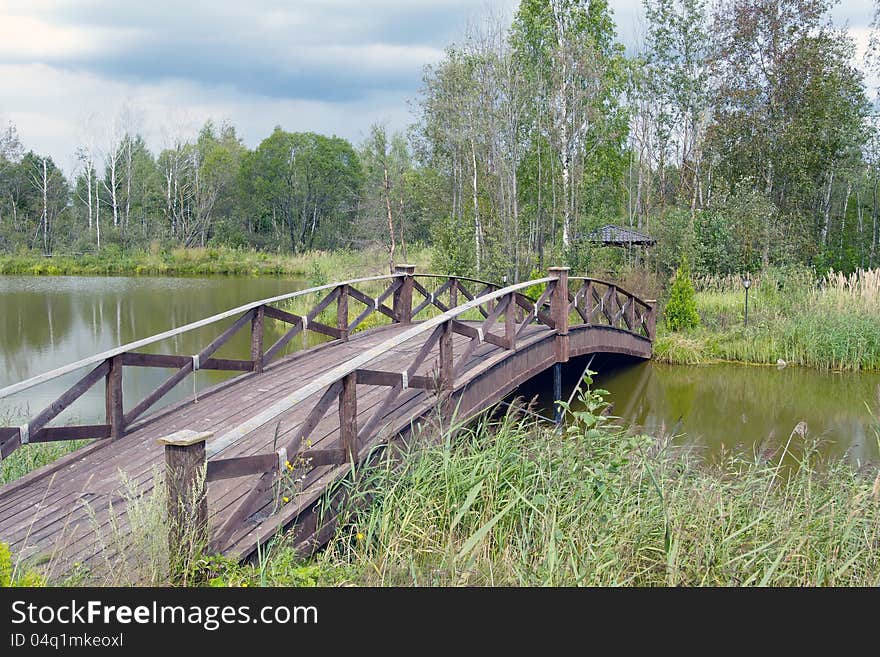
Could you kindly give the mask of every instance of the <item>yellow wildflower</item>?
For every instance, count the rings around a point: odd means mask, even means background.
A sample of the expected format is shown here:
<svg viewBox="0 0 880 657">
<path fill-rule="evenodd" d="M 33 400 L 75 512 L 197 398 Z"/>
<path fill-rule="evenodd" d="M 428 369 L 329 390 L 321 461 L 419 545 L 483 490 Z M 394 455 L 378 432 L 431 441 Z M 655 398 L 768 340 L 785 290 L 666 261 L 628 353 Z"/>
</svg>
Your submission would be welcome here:
<svg viewBox="0 0 880 657">
<path fill-rule="evenodd" d="M 365 537 L 365 535 L 361 532 L 357 532 L 356 537 L 357 540 L 359 541 L 363 541 Z"/>
<path fill-rule="evenodd" d="M 289 501 L 289 497 L 285 496 L 283 498 L 283 502 L 286 503 L 290 502 Z"/>
</svg>

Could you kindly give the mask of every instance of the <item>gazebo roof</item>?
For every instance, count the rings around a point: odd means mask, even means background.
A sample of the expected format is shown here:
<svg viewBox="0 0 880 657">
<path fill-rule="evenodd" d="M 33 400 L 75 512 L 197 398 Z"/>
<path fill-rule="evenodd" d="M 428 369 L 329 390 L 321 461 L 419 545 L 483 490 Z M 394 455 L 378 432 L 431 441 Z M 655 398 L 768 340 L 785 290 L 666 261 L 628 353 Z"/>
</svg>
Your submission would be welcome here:
<svg viewBox="0 0 880 657">
<path fill-rule="evenodd" d="M 600 242 L 605 245 L 623 246 L 638 245 L 650 246 L 655 244 L 656 240 L 647 235 L 628 228 L 616 225 L 608 224 L 597 229 L 587 235 L 585 239 L 592 242 Z"/>
</svg>

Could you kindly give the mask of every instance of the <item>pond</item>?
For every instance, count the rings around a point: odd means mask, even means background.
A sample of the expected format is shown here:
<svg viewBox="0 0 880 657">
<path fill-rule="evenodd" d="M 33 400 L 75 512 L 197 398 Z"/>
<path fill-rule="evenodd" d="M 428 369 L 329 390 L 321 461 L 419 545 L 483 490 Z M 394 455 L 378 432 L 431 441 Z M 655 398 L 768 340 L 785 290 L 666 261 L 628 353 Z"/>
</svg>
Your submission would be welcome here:
<svg viewBox="0 0 880 657">
<path fill-rule="evenodd" d="M 0 276 L 0 388 L 111 348 L 193 322 L 252 301 L 307 288 L 307 281 L 275 278 L 244 278 L 98 277 L 70 276 L 50 277 Z M 21 422 L 24 412 L 36 413 L 50 403 L 88 370 L 82 370 L 0 401 L 0 425 L 10 421 Z M 185 333 L 143 349 L 153 353 L 196 354 L 234 320 L 230 320 Z M 55 426 L 66 422 L 101 423 L 104 419 L 103 384 L 98 384 L 53 422 Z M 138 368 L 137 375 L 124 377 L 124 396 L 127 409 L 159 385 L 172 373 L 168 369 Z M 165 404 L 193 394 L 193 377 L 198 390 L 234 375 L 223 372 L 202 370 L 176 387 L 160 403 Z M 249 358 L 249 329 L 245 328 L 214 355 L 227 358 Z M 284 326 L 277 322 L 267 322 L 267 343 L 282 332 Z M 294 339 L 286 349 L 298 348 L 300 340 Z"/>
<path fill-rule="evenodd" d="M 799 422 L 806 423 L 807 439 L 819 439 L 822 454 L 835 458 L 844 457 L 855 466 L 877 459 L 880 424 L 880 372 L 825 372 L 804 368 L 748 365 L 728 363 L 687 366 L 648 362 L 624 362 L 597 358 L 592 369 L 597 370 L 593 387 L 608 389 L 612 415 L 620 418 L 619 422 L 654 435 L 674 436 L 673 443 L 698 446 L 707 455 L 716 455 L 725 449 L 741 448 L 771 452 L 783 448 Z M 549 414 L 552 403 L 549 392 L 552 381 L 548 375 L 523 388 L 523 396 L 538 394 L 542 411 Z M 568 398 L 586 364 L 585 359 L 576 359 L 564 368 L 563 397 Z M 790 448 L 797 455 L 805 440 L 795 433 Z"/>
</svg>

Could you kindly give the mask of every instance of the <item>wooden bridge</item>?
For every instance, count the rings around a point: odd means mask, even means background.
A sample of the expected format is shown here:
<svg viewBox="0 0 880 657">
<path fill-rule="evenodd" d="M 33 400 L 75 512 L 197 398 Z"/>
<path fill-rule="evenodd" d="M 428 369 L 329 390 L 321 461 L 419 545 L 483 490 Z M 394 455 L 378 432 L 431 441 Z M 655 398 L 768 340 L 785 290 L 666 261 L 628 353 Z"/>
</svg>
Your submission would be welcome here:
<svg viewBox="0 0 880 657">
<path fill-rule="evenodd" d="M 110 350 L 0 390 L 1 399 L 79 370 L 85 374 L 59 398 L 20 427 L 0 427 L 0 459 L 33 443 L 89 438 L 96 441 L 0 488 L 0 541 L 9 543 L 15 556 L 42 564 L 57 581 L 74 572 L 105 572 L 119 548 L 105 537 L 129 534 L 131 520 L 122 478 L 140 495 L 152 491 L 155 473 L 165 467 L 171 503 L 186 496 L 183 480 L 207 461 L 205 493 L 186 522 L 206 527 L 212 548 L 234 558 L 246 558 L 284 529 L 292 528 L 297 549 L 307 553 L 329 540 L 334 510 L 318 501 L 366 459 L 433 418 L 468 418 L 486 409 L 539 372 L 580 355 L 606 352 L 649 359 L 655 324 L 654 305 L 611 283 L 569 275 L 568 268 L 551 268 L 547 277 L 504 287 L 461 277 L 418 274 L 406 264 L 390 275 L 344 281 L 255 302 L 173 330 Z M 106 399 L 106 423 L 86 426 L 48 426 L 64 409 L 103 379 Z M 197 355 L 168 355 L 143 352 L 162 340 L 210 325 L 226 325 L 230 324 Z M 168 392 L 200 369 L 242 372 L 233 378 L 147 414 Z M 145 398 L 123 403 L 123 376 L 133 376 L 138 368 L 170 368 L 177 371 Z M 236 333 L 251 328 L 250 359 L 215 359 L 214 354 Z M 322 344 L 282 356 L 290 340 L 308 330 L 330 339 Z M 267 319 L 286 324 L 286 332 L 266 350 L 263 344 Z M 280 309 L 310 298 L 324 297 L 303 314 Z M 387 317 L 390 323 L 358 331 L 372 315 Z M 376 297 L 362 291 L 370 288 L 382 290 Z"/>
</svg>

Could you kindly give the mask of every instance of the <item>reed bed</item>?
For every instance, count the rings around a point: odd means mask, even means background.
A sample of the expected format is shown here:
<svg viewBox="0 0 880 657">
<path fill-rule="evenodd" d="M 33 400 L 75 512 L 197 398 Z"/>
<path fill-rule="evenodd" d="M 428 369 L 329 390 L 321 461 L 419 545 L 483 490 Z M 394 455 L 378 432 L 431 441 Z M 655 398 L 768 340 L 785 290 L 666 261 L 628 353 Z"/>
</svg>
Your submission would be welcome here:
<svg viewBox="0 0 880 657">
<path fill-rule="evenodd" d="M 695 280 L 697 308 L 703 327 L 686 334 L 662 333 L 656 344 L 657 357 L 666 362 L 690 364 L 715 360 L 731 360 L 760 363 L 774 363 L 781 359 L 790 364 L 836 370 L 880 370 L 880 270 L 860 270 L 848 275 L 833 271 L 816 282 L 808 270 L 797 269 L 784 272 L 771 270 L 754 279 L 749 296 L 749 327 L 744 326 L 744 291 L 739 277 L 702 277 Z"/>
</svg>

